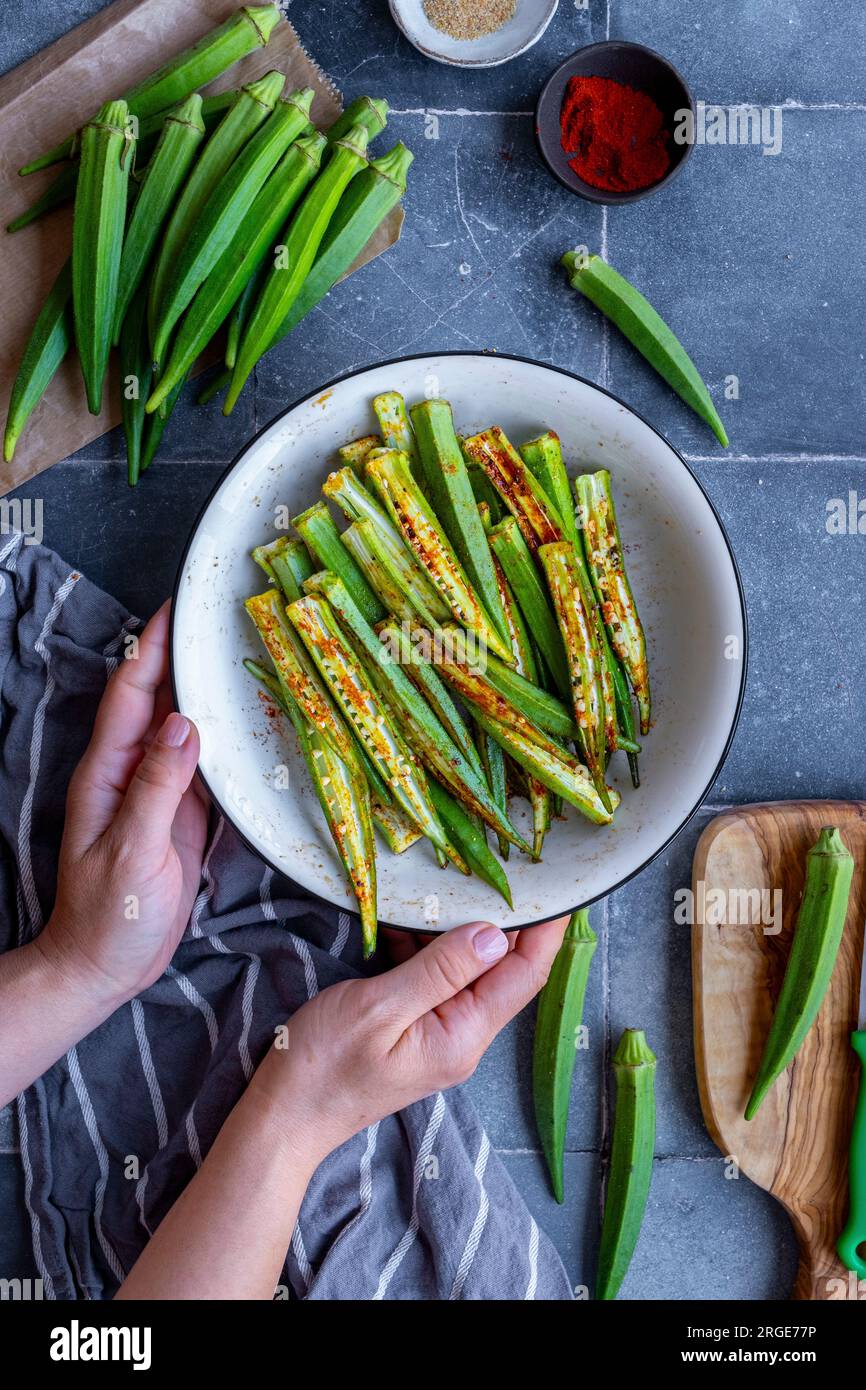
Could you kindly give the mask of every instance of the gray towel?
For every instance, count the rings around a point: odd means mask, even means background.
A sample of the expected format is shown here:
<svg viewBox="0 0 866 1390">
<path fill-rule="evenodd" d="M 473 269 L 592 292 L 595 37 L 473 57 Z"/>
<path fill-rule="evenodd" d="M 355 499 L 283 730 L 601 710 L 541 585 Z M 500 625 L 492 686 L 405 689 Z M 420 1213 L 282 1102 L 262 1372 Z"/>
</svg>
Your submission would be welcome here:
<svg viewBox="0 0 866 1390">
<path fill-rule="evenodd" d="M 109 1298 L 168 1209 L 192 1176 L 273 1036 L 274 1026 L 321 989 L 362 971 L 357 924 L 268 868 L 247 850 L 224 819 L 213 817 L 199 895 L 187 931 L 165 976 L 66 1055 L 17 1100 L 19 1136 L 34 1254 L 47 1298 Z M 430 1097 L 360 1133 L 329 1157 L 312 1179 L 287 1256 L 282 1296 L 321 1299 L 567 1299 L 573 1297 L 563 1266 L 500 1163 L 469 1102 L 459 1089 Z M 0 534 L 0 833 L 3 849 L 0 883 L 0 949 L 9 949 L 38 933 L 53 904 L 66 784 L 86 744 L 99 697 L 136 619 L 48 550 Z"/>
</svg>

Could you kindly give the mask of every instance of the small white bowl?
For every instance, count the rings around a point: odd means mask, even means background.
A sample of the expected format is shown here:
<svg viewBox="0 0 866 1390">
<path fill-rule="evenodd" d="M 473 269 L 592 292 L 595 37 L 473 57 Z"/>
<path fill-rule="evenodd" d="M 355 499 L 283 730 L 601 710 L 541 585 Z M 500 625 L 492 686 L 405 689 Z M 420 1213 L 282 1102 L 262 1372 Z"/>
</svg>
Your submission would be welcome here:
<svg viewBox="0 0 866 1390">
<path fill-rule="evenodd" d="M 465 67 L 490 67 L 502 64 L 525 52 L 536 43 L 548 26 L 557 8 L 558 0 L 517 0 L 513 17 L 495 31 L 475 39 L 465 40 L 454 38 L 430 24 L 424 10 L 423 0 L 388 0 L 393 19 L 404 35 L 422 54 L 435 61 Z"/>
</svg>

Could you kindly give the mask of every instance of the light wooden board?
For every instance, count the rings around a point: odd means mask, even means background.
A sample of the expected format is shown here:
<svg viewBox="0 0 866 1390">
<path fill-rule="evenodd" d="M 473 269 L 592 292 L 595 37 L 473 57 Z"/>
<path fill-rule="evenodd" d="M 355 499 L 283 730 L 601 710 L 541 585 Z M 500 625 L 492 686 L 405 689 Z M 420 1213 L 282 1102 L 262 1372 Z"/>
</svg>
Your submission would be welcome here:
<svg viewBox="0 0 866 1390">
<path fill-rule="evenodd" d="M 696 1067 L 704 1117 L 714 1142 L 737 1162 L 743 1174 L 779 1199 L 790 1215 L 801 1250 L 794 1299 L 866 1300 L 866 1286 L 840 1264 L 833 1248 L 846 1216 L 848 1147 L 860 1069 L 849 1045 L 849 1034 L 856 1025 L 866 900 L 866 803 L 817 801 L 761 804 L 738 808 L 713 820 L 699 840 L 693 866 L 695 904 L 707 903 L 692 931 Z M 845 930 L 831 983 L 816 1022 L 795 1060 L 768 1095 L 756 1117 L 748 1123 L 742 1118 L 781 984 L 803 888 L 806 854 L 825 825 L 838 826 L 856 864 Z M 766 897 L 763 911 L 754 895 L 747 905 L 740 893 L 753 890 L 781 891 L 781 930 L 775 933 L 771 918 L 773 896 Z M 713 898 L 701 899 L 701 884 L 705 895 L 721 889 L 721 923 L 712 922 Z"/>
<path fill-rule="evenodd" d="M 2 229 L 48 188 L 59 170 L 55 167 L 21 179 L 16 170 L 88 119 L 105 100 L 117 96 L 239 9 L 236 0 L 119 0 L 0 79 L 0 298 L 0 432 L 23 348 L 44 298 L 71 248 L 71 210 L 63 207 L 12 236 Z M 0 496 L 97 438 L 120 421 L 117 378 L 110 374 L 101 415 L 94 417 L 87 412 L 77 360 L 73 353 L 62 366 L 24 432 L 11 465 L 0 464 Z M 267 45 L 254 51 L 204 90 L 214 92 L 247 83 L 274 67 L 287 74 L 287 89 L 309 85 L 316 93 L 311 116 L 323 126 L 340 112 L 340 94 L 302 46 L 292 26 L 284 20 L 276 26 Z M 353 271 L 386 249 L 399 237 L 403 213 L 395 207 L 353 267 Z"/>
</svg>

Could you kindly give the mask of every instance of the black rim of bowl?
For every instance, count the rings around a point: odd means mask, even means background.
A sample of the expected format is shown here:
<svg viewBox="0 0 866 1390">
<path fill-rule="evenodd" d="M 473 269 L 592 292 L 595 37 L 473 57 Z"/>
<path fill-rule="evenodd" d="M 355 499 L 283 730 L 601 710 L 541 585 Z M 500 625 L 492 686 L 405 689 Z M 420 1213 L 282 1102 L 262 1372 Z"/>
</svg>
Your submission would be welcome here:
<svg viewBox="0 0 866 1390">
<path fill-rule="evenodd" d="M 612 206 L 635 202 L 658 191 L 671 181 L 683 168 L 692 151 L 692 142 L 680 146 L 682 153 L 662 178 L 642 189 L 626 192 L 598 189 L 582 180 L 570 167 L 561 145 L 560 113 L 565 87 L 569 78 L 583 70 L 587 61 L 592 62 L 592 56 L 623 54 L 646 60 L 665 70 L 672 85 L 679 85 L 684 98 L 683 105 L 695 112 L 694 98 L 682 75 L 670 61 L 648 46 L 624 40 L 607 40 L 575 50 L 547 79 L 538 98 L 535 116 L 535 136 L 539 151 L 546 166 L 556 179 L 570 191 L 590 202 Z M 587 72 L 586 75 L 613 76 L 613 74 Z"/>
<path fill-rule="evenodd" d="M 170 681 L 174 708 L 179 709 L 175 664 L 175 625 L 178 596 L 186 569 L 187 558 L 205 515 L 220 488 L 245 455 L 264 434 L 292 411 L 333 388 L 367 372 L 433 357 L 491 357 L 496 361 L 514 361 L 544 368 L 598 391 L 640 420 L 668 447 L 702 494 L 716 522 L 729 556 L 737 588 L 743 633 L 742 670 L 736 704 L 727 736 L 716 766 L 696 801 L 680 823 L 659 847 L 628 874 L 595 896 L 581 900 L 559 915 L 566 916 L 582 908 L 587 908 L 628 883 L 655 861 L 682 832 L 699 811 L 724 766 L 739 724 L 746 690 L 749 652 L 749 634 L 745 592 L 733 547 L 719 512 L 700 480 L 677 448 L 640 413 L 612 392 L 565 368 L 520 354 L 446 349 L 440 351 L 409 354 L 367 364 L 338 375 L 294 401 L 253 435 L 238 452 L 214 484 L 199 510 L 183 549 L 172 593 L 169 640 Z M 285 869 L 268 858 L 247 837 L 211 787 L 199 764 L 198 775 L 215 809 L 231 826 L 247 849 L 275 872 L 295 883 Z M 379 927 L 422 935 L 442 934 L 428 926 L 412 927 L 379 920 Z M 334 903 L 325 896 L 298 884 L 310 896 L 359 920 L 359 915 L 350 905 Z M 546 916 L 532 921 L 503 927 L 504 931 L 517 931 L 553 920 Z"/>
</svg>

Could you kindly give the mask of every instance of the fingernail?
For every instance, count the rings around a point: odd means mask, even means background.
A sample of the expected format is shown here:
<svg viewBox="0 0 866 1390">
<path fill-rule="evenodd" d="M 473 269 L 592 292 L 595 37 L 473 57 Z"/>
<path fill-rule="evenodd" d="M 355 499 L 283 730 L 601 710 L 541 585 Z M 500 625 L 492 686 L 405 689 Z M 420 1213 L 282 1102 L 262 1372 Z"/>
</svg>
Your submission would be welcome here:
<svg viewBox="0 0 866 1390">
<path fill-rule="evenodd" d="M 479 958 L 486 963 L 491 963 L 499 959 L 506 953 L 508 945 L 506 935 L 497 927 L 486 925 L 473 936 L 473 947 Z"/>
<path fill-rule="evenodd" d="M 188 720 L 178 712 L 173 712 L 166 719 L 160 731 L 158 738 L 159 742 L 168 747 L 179 748 L 184 744 L 189 735 L 191 726 Z"/>
</svg>

